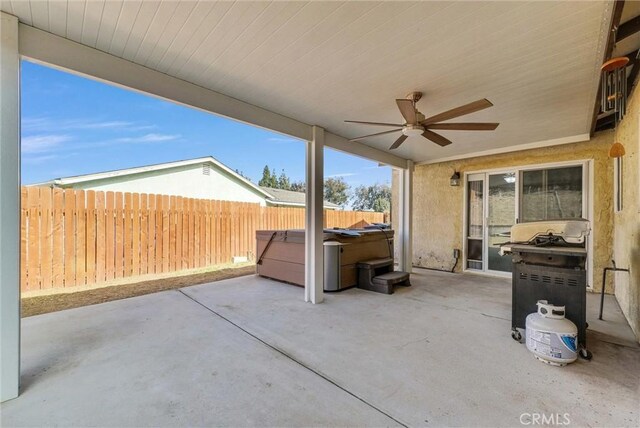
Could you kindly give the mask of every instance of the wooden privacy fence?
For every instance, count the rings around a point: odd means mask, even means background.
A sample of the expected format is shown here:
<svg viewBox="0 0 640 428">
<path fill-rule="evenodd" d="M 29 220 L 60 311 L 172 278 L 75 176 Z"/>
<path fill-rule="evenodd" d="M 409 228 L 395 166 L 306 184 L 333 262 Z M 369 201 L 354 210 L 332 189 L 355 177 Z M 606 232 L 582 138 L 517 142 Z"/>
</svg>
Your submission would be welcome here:
<svg viewBox="0 0 640 428">
<path fill-rule="evenodd" d="M 300 208 L 263 207 L 255 203 L 195 199 L 164 195 L 74 190 L 43 187 L 22 187 L 21 192 L 21 291 L 28 291 L 90 285 L 140 275 L 168 273 L 231 262 L 233 256 L 240 256 L 255 260 L 255 231 L 261 229 L 304 228 L 305 210 Z M 325 210 L 325 227 L 345 227 L 385 221 L 383 213 Z"/>
</svg>

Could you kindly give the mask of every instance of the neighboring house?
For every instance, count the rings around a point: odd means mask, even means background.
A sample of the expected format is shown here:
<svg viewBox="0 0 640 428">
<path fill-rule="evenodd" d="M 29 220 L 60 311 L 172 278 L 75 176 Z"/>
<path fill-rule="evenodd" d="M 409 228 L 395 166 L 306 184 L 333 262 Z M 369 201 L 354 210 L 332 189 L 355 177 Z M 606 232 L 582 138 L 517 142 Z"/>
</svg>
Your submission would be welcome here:
<svg viewBox="0 0 640 428">
<path fill-rule="evenodd" d="M 305 207 L 305 193 L 258 186 L 209 155 L 208 157 L 199 158 L 90 174 L 60 178 L 31 185 L 74 189 L 172 195 L 193 198 L 258 203 L 263 206 Z M 325 201 L 325 209 L 339 210 L 338 205 Z"/>
<path fill-rule="evenodd" d="M 287 190 L 266 187 L 261 185 L 260 188 L 271 195 L 271 199 L 267 201 L 270 206 L 305 207 L 305 193 Z M 340 209 L 339 205 L 333 203 L 326 200 L 324 202 L 324 208 L 334 210 Z"/>
</svg>

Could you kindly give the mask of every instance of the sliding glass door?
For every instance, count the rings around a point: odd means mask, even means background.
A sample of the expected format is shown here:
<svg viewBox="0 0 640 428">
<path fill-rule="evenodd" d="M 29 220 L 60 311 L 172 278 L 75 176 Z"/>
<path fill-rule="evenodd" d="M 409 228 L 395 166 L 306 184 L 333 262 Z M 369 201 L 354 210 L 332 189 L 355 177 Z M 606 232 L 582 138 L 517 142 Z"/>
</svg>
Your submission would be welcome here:
<svg viewBox="0 0 640 428">
<path fill-rule="evenodd" d="M 466 268 L 476 270 L 484 270 L 484 217 L 484 190 L 485 174 L 475 174 L 467 177 L 467 220 L 466 229 L 467 233 L 466 242 Z"/>
<path fill-rule="evenodd" d="M 498 254 L 500 244 L 508 241 L 510 229 L 515 222 L 515 201 L 516 173 L 512 171 L 507 172 L 474 174 L 467 176 L 466 268 L 472 270 L 498 272 L 511 272 L 511 260 Z"/>
<path fill-rule="evenodd" d="M 494 172 L 466 174 L 465 269 L 470 270 L 502 274 L 511 272 L 512 267 L 511 258 L 498 255 L 500 244 L 510 241 L 510 229 L 517 222 L 526 222 L 546 220 L 582 218 L 586 216 L 585 187 L 585 173 L 583 165 L 571 165 L 535 169 L 525 168 Z"/>
<path fill-rule="evenodd" d="M 487 270 L 495 272 L 511 272 L 512 267 L 511 258 L 498 255 L 500 245 L 510 240 L 510 233 L 511 227 L 516 223 L 516 172 L 507 172 L 506 173 L 488 174 L 487 226 Z"/>
</svg>

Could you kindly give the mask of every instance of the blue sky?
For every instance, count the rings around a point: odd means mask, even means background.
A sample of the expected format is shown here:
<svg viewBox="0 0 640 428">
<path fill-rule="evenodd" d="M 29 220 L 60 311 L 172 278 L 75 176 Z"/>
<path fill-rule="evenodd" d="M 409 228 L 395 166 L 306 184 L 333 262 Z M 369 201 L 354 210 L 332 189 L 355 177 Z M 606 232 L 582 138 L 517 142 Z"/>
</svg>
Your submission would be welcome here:
<svg viewBox="0 0 640 428">
<path fill-rule="evenodd" d="M 55 178 L 212 155 L 231 168 L 239 170 L 255 182 L 260 179 L 264 165 L 267 164 L 279 173 L 283 168 L 294 181 L 304 180 L 304 143 L 298 140 L 137 93 L 32 63 L 22 61 L 22 184 L 30 184 Z M 377 167 L 377 163 L 327 149 L 325 153 L 325 177 L 342 177 L 352 186 L 390 182 L 391 168 Z"/>
</svg>

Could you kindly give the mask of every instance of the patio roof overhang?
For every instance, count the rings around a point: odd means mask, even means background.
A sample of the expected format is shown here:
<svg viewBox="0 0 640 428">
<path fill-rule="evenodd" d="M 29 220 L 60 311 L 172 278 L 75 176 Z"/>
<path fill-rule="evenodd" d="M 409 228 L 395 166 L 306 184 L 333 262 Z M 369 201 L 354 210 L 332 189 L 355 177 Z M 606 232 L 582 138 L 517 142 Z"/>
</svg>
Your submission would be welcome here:
<svg viewBox="0 0 640 428">
<path fill-rule="evenodd" d="M 19 52 L 24 58 L 129 89 L 155 96 L 173 102 L 263 128 L 306 141 L 311 141 L 314 126 L 234 98 L 126 60 L 24 24 L 19 24 Z M 325 145 L 334 149 L 371 159 L 396 168 L 406 168 L 407 160 L 389 153 L 355 142 L 348 142 L 346 138 L 327 132 L 325 132 Z"/>
<path fill-rule="evenodd" d="M 306 301 L 322 302 L 322 236 L 323 150 L 326 146 L 402 169 L 400 227 L 402 268 L 411 270 L 411 204 L 413 164 L 588 140 L 599 75 L 599 68 L 607 40 L 613 2 L 561 3 L 335 2 L 145 2 L 101 1 L 73 2 L 55 1 L 2 1 L 1 95 L 0 218 L 0 272 L 2 304 L 2 372 L 1 401 L 18 394 L 19 366 L 19 273 L 17 257 L 19 245 L 19 59 L 23 57 L 271 130 L 307 141 L 307 190 Z M 426 94 L 419 106 L 424 113 L 433 114 L 486 96 L 496 107 L 463 118 L 470 121 L 502 122 L 496 133 L 458 133 L 451 135 L 456 143 L 444 148 L 413 138 L 392 154 L 387 150 L 394 137 L 369 138 L 359 143 L 347 141 L 369 130 L 345 124 L 344 119 L 396 122 L 400 118 L 393 100 L 418 89 Z"/>
<path fill-rule="evenodd" d="M 313 125 L 325 128 L 325 144 L 397 167 L 403 158 L 419 163 L 589 140 L 600 67 L 605 52 L 615 2 L 460 2 L 200 2 L 51 1 L 2 1 L 0 9 L 19 18 L 21 30 L 20 53 L 27 57 L 79 72 L 309 141 Z M 380 129 L 344 123 L 345 119 L 396 122 L 402 120 L 393 101 L 415 90 L 425 93 L 418 106 L 427 116 L 485 97 L 492 101 L 495 107 L 463 117 L 461 121 L 501 122 L 496 132 L 442 132 L 455 143 L 442 148 L 419 138 L 411 138 L 391 154 L 388 150 L 396 135 L 369 138 L 355 144 L 346 140 Z M 56 36 L 83 46 L 76 46 L 48 36 Z M 366 147 L 378 149 L 381 153 L 369 151 Z"/>
</svg>

